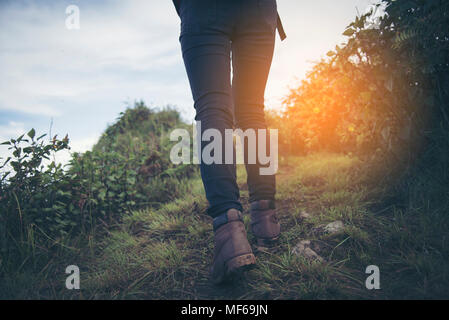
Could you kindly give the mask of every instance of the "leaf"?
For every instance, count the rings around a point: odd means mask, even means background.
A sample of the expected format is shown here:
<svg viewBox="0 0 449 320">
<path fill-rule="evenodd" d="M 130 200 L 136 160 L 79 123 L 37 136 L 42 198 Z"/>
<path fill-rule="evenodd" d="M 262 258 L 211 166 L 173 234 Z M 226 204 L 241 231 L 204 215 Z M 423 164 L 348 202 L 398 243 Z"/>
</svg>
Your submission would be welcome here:
<svg viewBox="0 0 449 320">
<path fill-rule="evenodd" d="M 9 157 L 3 162 L 4 163 L 0 165 L 0 169 L 4 168 L 8 163 L 11 159 L 11 157 Z M 6 177 L 6 175 L 3 176 Z M 9 175 L 9 172 L 8 173 Z"/>
<path fill-rule="evenodd" d="M 98 195 L 98 198 L 104 201 L 106 197 L 106 191 L 102 190 Z"/>
<path fill-rule="evenodd" d="M 345 31 L 343 34 L 345 36 L 352 36 L 355 32 L 355 30 L 351 28 L 350 28 L 346 30 Z"/>
<path fill-rule="evenodd" d="M 132 177 L 128 178 L 127 179 L 127 183 L 131 185 L 132 185 L 136 183 L 136 179 Z"/>
<path fill-rule="evenodd" d="M 30 130 L 27 134 L 31 139 L 33 139 L 35 135 L 35 129 L 34 128 Z"/>
<path fill-rule="evenodd" d="M 328 51 L 327 53 L 327 57 L 328 56 L 330 57 L 335 56 L 335 52 L 331 51 Z"/>
<path fill-rule="evenodd" d="M 20 157 L 21 153 L 21 148 L 17 148 L 19 149 L 14 150 L 13 155 L 16 157 Z"/>
</svg>

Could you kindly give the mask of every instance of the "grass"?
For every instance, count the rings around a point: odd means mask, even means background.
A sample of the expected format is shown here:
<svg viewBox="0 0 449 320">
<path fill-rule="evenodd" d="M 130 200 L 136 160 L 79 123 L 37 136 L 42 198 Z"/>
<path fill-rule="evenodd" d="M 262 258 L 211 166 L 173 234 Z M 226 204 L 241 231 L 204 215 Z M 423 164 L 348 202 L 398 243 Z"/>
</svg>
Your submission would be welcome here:
<svg viewBox="0 0 449 320">
<path fill-rule="evenodd" d="M 282 232 L 279 247 L 269 252 L 257 252 L 258 266 L 236 284 L 218 287 L 211 285 L 208 277 L 213 251 L 213 234 L 210 218 L 205 214 L 206 206 L 202 184 L 198 178 L 190 180 L 186 195 L 156 209 L 150 208 L 133 212 L 103 238 L 77 255 L 78 260 L 70 263 L 77 264 L 81 270 L 81 291 L 69 291 L 64 288 L 64 273 L 50 281 L 43 273 L 33 279 L 23 279 L 9 285 L 21 287 L 28 281 L 34 281 L 37 294 L 29 292 L 16 292 L 16 296 L 74 299 L 360 299 L 449 298 L 449 222 L 447 200 L 442 199 L 437 203 L 430 203 L 432 189 L 426 195 L 419 194 L 417 189 L 409 190 L 413 196 L 405 207 L 381 202 L 387 190 L 367 175 L 362 162 L 353 157 L 333 154 L 317 154 L 304 157 L 292 157 L 281 159 L 281 166 L 277 181 L 278 186 L 277 203 Z M 292 253 L 292 249 L 300 240 L 311 240 L 317 253 L 324 258 L 324 262 L 312 261 Z M 365 286 L 365 270 L 368 265 L 377 265 L 380 270 L 381 290 L 367 290 Z M 238 181 L 245 210 L 244 224 L 249 228 L 248 199 L 245 170 L 241 165 L 238 169 Z M 341 232 L 330 234 L 323 232 L 323 225 L 339 220 L 345 224 Z M 437 188 L 433 180 L 421 183 Z M 249 241 L 255 241 L 249 231 Z"/>
</svg>

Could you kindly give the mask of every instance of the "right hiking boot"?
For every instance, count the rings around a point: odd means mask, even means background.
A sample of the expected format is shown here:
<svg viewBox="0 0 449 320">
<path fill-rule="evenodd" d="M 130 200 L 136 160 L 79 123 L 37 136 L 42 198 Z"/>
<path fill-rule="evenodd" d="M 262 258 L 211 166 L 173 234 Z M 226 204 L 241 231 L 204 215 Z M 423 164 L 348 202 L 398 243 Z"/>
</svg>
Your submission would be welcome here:
<svg viewBox="0 0 449 320">
<path fill-rule="evenodd" d="M 213 263 L 211 273 L 211 279 L 214 284 L 219 284 L 231 281 L 237 276 L 255 265 L 256 260 L 249 243 L 247 239 L 247 235 L 241 212 L 235 209 L 230 209 L 224 214 L 214 219 L 214 225 L 215 245 Z"/>
<path fill-rule="evenodd" d="M 267 248 L 275 246 L 278 242 L 280 234 L 280 226 L 276 212 L 274 201 L 270 200 L 258 200 L 260 201 L 255 201 L 250 204 L 251 225 L 251 229 L 255 237 L 257 242 L 257 246 L 263 248 Z"/>
</svg>

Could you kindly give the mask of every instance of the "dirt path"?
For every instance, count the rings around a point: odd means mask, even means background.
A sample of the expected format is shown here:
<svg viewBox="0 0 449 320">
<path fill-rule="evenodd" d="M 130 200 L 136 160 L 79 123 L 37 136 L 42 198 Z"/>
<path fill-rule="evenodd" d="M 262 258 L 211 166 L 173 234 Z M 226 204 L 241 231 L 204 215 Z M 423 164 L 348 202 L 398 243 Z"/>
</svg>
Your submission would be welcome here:
<svg viewBox="0 0 449 320">
<path fill-rule="evenodd" d="M 209 271 L 213 253 L 213 234 L 210 218 L 205 214 L 206 202 L 202 185 L 199 179 L 192 182 L 186 197 L 174 201 L 156 210 L 151 209 L 135 212 L 123 222 L 119 230 L 113 231 L 87 267 L 87 287 L 83 292 L 83 298 L 114 299 L 303 299 L 391 298 L 410 296 L 425 297 L 436 293 L 423 294 L 427 289 L 421 285 L 422 275 L 411 271 L 416 263 L 408 258 L 419 256 L 420 252 L 397 246 L 397 237 L 401 237 L 409 245 L 416 245 L 416 239 L 409 236 L 405 220 L 391 220 L 391 209 L 383 210 L 381 215 L 370 210 L 376 202 L 377 185 L 367 185 L 366 177 L 357 160 L 343 155 L 316 155 L 289 159 L 282 163 L 277 179 L 277 208 L 282 230 L 279 246 L 269 252 L 256 252 L 257 267 L 234 284 L 225 286 L 212 286 L 209 280 Z M 379 265 L 382 271 L 382 290 L 368 290 L 365 285 L 367 265 Z M 240 170 L 238 176 L 244 213 L 244 221 L 249 231 L 248 198 L 244 172 Z M 437 285 L 441 279 L 426 275 L 426 279 Z M 406 253 L 406 249 L 411 252 L 401 260 L 397 257 Z M 441 268 L 448 264 L 439 257 Z M 255 242 L 250 231 L 248 235 L 250 243 Z M 311 249 L 320 259 L 310 255 Z M 445 290 L 440 284 L 439 294 Z M 304 251 L 304 240 L 309 248 Z"/>
</svg>

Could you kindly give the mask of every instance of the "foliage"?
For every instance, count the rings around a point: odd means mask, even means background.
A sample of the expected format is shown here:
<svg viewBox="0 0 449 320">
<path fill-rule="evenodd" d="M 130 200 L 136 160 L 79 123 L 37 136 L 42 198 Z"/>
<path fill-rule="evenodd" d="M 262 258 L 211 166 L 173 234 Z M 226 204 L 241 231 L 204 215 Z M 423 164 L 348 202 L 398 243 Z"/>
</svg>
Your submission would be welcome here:
<svg viewBox="0 0 449 320">
<path fill-rule="evenodd" d="M 66 168 L 52 160 L 47 166 L 43 161 L 50 161 L 52 154 L 61 150 L 69 149 L 67 136 L 59 141 L 56 136 L 48 144 L 44 140 L 45 135 L 35 138 L 35 129 L 19 138 L 4 142 L 12 152 L 12 156 L 0 164 L 0 169 L 4 170 L 0 182 L 0 219 L 2 268 L 13 268 L 24 261 L 19 252 L 23 251 L 25 256 L 31 253 L 25 248 L 48 248 L 80 235 L 91 234 L 100 226 L 109 228 L 132 210 L 147 207 L 156 207 L 177 197 L 179 193 L 187 192 L 187 185 L 182 182 L 197 174 L 196 168 L 190 165 L 174 166 L 168 159 L 171 142 L 165 132 L 176 127 L 188 127 L 181 120 L 177 111 L 168 108 L 158 111 L 148 109 L 141 101 L 133 108 L 129 108 L 121 114 L 116 123 L 108 127 L 92 151 L 81 153 L 74 153 Z"/>
<path fill-rule="evenodd" d="M 296 298 L 375 297 L 362 286 L 366 275 L 359 270 L 376 260 L 388 271 L 381 295 L 386 298 L 417 297 L 423 298 L 447 297 L 448 269 L 447 256 L 449 153 L 449 64 L 449 2 L 441 0 L 384 0 L 385 14 L 379 19 L 374 11 L 356 18 L 343 33 L 348 40 L 328 53 L 326 58 L 314 66 L 304 81 L 285 98 L 283 112 L 267 114 L 269 125 L 280 130 L 280 152 L 287 153 L 315 152 L 320 150 L 354 153 L 359 157 L 314 155 L 288 162 L 278 192 L 284 230 L 281 241 L 283 253 L 261 256 L 259 267 L 233 293 L 210 290 L 205 283 L 212 248 L 210 222 L 203 212 L 206 204 L 201 183 L 194 166 L 174 166 L 168 159 L 170 143 L 166 132 L 175 127 L 188 127 L 171 107 L 160 110 L 149 109 L 141 102 L 121 113 L 116 122 L 108 127 L 91 151 L 75 153 L 66 169 L 51 160 L 53 153 L 68 148 L 68 137 L 44 142 L 44 135 L 35 139 L 35 130 L 4 143 L 14 154 L 0 165 L 0 242 L 0 297 L 65 297 L 75 293 L 55 290 L 53 283 L 69 259 L 81 261 L 88 267 L 87 297 L 145 297 L 154 298 L 180 296 L 185 298 L 212 297 Z M 389 159 L 408 169 L 417 162 L 410 180 L 403 180 L 403 193 L 391 194 L 388 182 L 369 179 L 377 172 L 356 158 Z M 292 245 L 304 237 L 319 240 L 328 263 L 321 265 L 311 264 L 290 254 Z M 334 237 L 317 235 L 316 227 L 336 219 L 345 220 L 345 232 Z M 109 235 L 96 244 L 98 225 Z M 395 171 L 395 166 L 384 166 L 381 170 L 384 175 Z M 247 206 L 247 190 L 242 190 L 243 202 Z M 307 222 L 302 215 L 305 210 L 311 217 Z"/>
<path fill-rule="evenodd" d="M 178 111 L 169 108 L 156 112 L 147 108 L 142 101 L 121 113 L 116 123 L 108 127 L 92 150 L 81 154 L 74 154 L 70 164 L 69 174 L 73 180 L 73 185 L 76 192 L 75 196 L 83 213 L 88 212 L 100 218 L 107 224 L 133 209 L 160 204 L 172 199 L 182 190 L 178 187 L 180 180 L 188 178 L 196 173 L 194 166 L 184 165 L 175 168 L 168 157 L 171 144 L 166 133 L 170 129 L 180 127 L 187 127 L 180 119 Z"/>
<path fill-rule="evenodd" d="M 449 22 L 449 4 L 444 1 L 384 1 L 386 15 L 379 17 L 377 9 L 359 17 L 347 27 L 343 34 L 348 37 L 348 42 L 327 53 L 328 57 L 313 67 L 299 87 L 291 91 L 284 101 L 285 109 L 271 125 L 275 127 L 276 121 L 287 125 L 279 126 L 283 139 L 280 143 L 281 149 L 296 152 L 327 150 L 351 152 L 364 156 L 381 155 L 412 163 L 423 143 L 432 144 L 437 139 L 447 147 L 447 132 L 449 125 L 447 113 L 448 90 L 448 54 L 449 42 L 447 26 Z"/>
<path fill-rule="evenodd" d="M 71 196 L 62 166 L 52 161 L 45 167 L 43 161 L 49 160 L 53 153 L 61 150 L 68 149 L 68 136 L 60 141 L 56 136 L 47 143 L 44 139 L 45 135 L 36 138 L 34 128 L 26 136 L 22 135 L 18 138 L 3 142 L 12 152 L 13 157 L 8 157 L 0 166 L 3 170 L 9 165 L 11 171 L 5 171 L 2 175 L 0 182 L 0 206 L 1 210 L 0 223 L 1 250 L 3 255 L 12 249 L 8 244 L 23 241 L 27 239 L 33 240 L 33 235 L 38 232 L 48 237 L 48 233 L 62 235 L 73 226 L 73 218 L 66 216 L 66 203 L 71 201 Z"/>
</svg>

